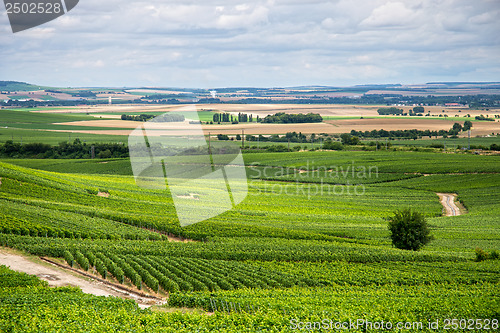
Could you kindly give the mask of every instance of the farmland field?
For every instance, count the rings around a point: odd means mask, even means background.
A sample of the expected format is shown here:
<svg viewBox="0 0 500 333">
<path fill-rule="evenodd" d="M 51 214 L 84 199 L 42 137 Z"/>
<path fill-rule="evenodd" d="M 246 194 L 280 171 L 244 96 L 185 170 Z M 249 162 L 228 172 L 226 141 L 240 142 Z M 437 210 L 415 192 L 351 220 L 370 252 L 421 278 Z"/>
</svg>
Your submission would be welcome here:
<svg viewBox="0 0 500 333">
<path fill-rule="evenodd" d="M 455 122 L 463 122 L 470 119 L 473 123 L 472 136 L 497 135 L 500 131 L 500 120 L 492 121 L 476 121 L 473 117 L 485 114 L 492 118 L 500 114 L 500 109 L 479 110 L 432 106 L 426 107 L 431 117 L 413 117 L 379 116 L 377 110 L 382 105 L 297 105 L 276 104 L 266 105 L 238 104 L 208 104 L 198 108 L 200 120 L 204 122 L 210 122 L 214 113 L 226 112 L 236 116 L 240 112 L 262 118 L 268 115 L 283 112 L 294 114 L 301 113 L 317 113 L 325 117 L 322 123 L 312 123 L 294 124 L 294 131 L 307 134 L 319 133 L 336 134 L 347 133 L 353 130 L 361 131 L 382 130 L 408 130 L 412 129 L 427 130 L 449 130 Z M 121 114 L 144 114 L 155 115 L 179 109 L 178 105 L 107 105 L 72 107 L 1 110 L 0 127 L 0 142 L 11 140 L 19 141 L 26 137 L 27 142 L 32 142 L 31 137 L 39 135 L 42 141 L 53 143 L 58 139 L 63 140 L 68 133 L 83 140 L 102 137 L 105 141 L 118 142 L 125 142 L 124 138 L 139 124 L 118 119 Z M 255 122 L 251 123 L 202 125 L 205 133 L 234 135 L 243 133 L 254 135 L 284 134 L 290 130 L 289 124 L 264 124 Z M 401 107 L 407 112 L 411 107 Z M 27 134 L 27 129 L 35 131 Z M 465 117 L 468 113 L 472 117 Z"/>
<path fill-rule="evenodd" d="M 495 329 L 500 317 L 500 261 L 493 259 L 476 262 L 476 247 L 489 252 L 500 249 L 500 156 L 489 156 L 381 150 L 377 151 L 322 151 L 248 154 L 244 155 L 249 186 L 248 197 L 235 208 L 203 222 L 180 228 L 169 192 L 136 187 L 128 159 L 88 160 L 44 160 L 6 159 L 0 161 L 0 245 L 52 259 L 110 281 L 168 299 L 168 305 L 142 310 L 133 302 L 84 294 L 73 288 L 51 289 L 39 280 L 0 267 L 0 328 L 4 331 L 86 330 L 183 331 L 292 331 L 320 321 L 324 330 L 335 323 L 353 321 L 405 323 L 420 331 L 444 331 L 445 319 L 476 320 Z M 427 218 L 434 240 L 419 252 L 400 250 L 391 246 L 386 220 L 396 210 L 408 207 L 417 210 Z M 456 193 L 464 211 L 462 216 L 444 216 L 437 192 Z M 350 331 L 378 331 L 372 327 L 360 325 Z M 429 329 L 429 323 L 437 321 L 440 329 Z M 173 242 L 174 238 L 192 240 L 188 242 Z"/>
</svg>

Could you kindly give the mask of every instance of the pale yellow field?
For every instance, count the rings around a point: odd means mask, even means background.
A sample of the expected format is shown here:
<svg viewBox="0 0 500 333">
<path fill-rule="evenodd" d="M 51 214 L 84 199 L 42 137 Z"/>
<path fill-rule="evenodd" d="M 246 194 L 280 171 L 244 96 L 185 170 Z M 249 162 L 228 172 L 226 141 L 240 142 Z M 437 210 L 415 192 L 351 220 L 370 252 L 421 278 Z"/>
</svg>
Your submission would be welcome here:
<svg viewBox="0 0 500 333">
<path fill-rule="evenodd" d="M 136 113 L 145 112 L 159 112 L 164 111 L 166 112 L 178 109 L 180 107 L 176 105 L 145 105 L 123 104 L 115 105 L 103 105 L 93 106 L 85 105 L 77 107 L 65 108 L 49 110 L 34 110 L 30 112 L 49 113 L 104 113 L 102 112 L 111 113 L 116 113 L 120 114 L 130 112 Z"/>
<path fill-rule="evenodd" d="M 322 123 L 292 124 L 277 124 L 245 123 L 226 125 L 203 125 L 204 133 L 219 134 L 239 134 L 243 133 L 252 135 L 263 134 L 283 134 L 294 131 L 306 134 L 317 133 L 337 134 L 350 132 L 351 130 L 362 131 L 381 130 L 407 130 L 411 129 L 428 130 L 449 130 L 455 121 L 444 118 L 431 118 L 427 117 L 415 118 L 379 117 L 377 111 L 380 106 L 340 105 L 323 105 L 253 104 L 211 104 L 197 106 L 198 111 L 212 110 L 236 114 L 240 112 L 262 117 L 279 112 L 292 113 L 318 113 L 326 117 L 357 117 L 353 119 L 341 119 L 327 120 Z M 104 119 L 64 123 L 60 125 L 73 125 L 93 127 L 108 127 L 110 130 L 78 130 L 73 132 L 118 135 L 127 135 L 141 124 L 137 122 L 120 120 L 119 115 L 125 112 L 174 111 L 183 107 L 183 105 L 102 105 L 95 107 L 84 107 L 57 111 L 53 110 L 40 112 L 83 113 L 91 113 L 100 118 L 99 113 L 108 112 L 118 113 L 114 115 L 102 115 Z M 449 117 L 470 115 L 473 117 L 480 114 L 486 114 L 485 110 L 470 110 L 462 108 L 431 106 L 425 108 L 432 116 L 445 115 Z M 165 123 L 154 125 L 159 128 L 154 135 L 173 135 L 186 134 L 193 131 L 193 126 L 187 122 L 181 123 Z M 485 135 L 500 133 L 500 119 L 493 122 L 473 122 L 472 135 Z M 491 111 L 487 111 L 491 118 L 495 114 L 500 114 L 500 110 Z M 400 107 L 407 111 L 413 107 Z M 377 117 L 368 119 L 359 119 L 362 117 Z"/>
</svg>

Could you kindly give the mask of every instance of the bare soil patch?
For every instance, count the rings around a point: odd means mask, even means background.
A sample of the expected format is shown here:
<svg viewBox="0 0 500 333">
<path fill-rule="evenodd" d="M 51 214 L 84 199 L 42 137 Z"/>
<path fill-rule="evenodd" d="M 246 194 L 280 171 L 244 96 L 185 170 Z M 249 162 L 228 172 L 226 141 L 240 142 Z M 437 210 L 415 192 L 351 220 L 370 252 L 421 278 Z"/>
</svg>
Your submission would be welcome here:
<svg viewBox="0 0 500 333">
<path fill-rule="evenodd" d="M 92 134 L 103 135 L 114 135 L 125 136 L 129 135 L 132 131 L 132 129 L 130 130 L 48 130 L 46 131 L 53 132 L 76 133 Z"/>
<path fill-rule="evenodd" d="M 48 113 L 113 113 L 117 113 L 121 114 L 129 112 L 139 113 L 144 112 L 160 112 L 164 111 L 166 112 L 178 109 L 183 105 L 150 105 L 124 104 L 114 105 L 104 104 L 102 105 L 92 106 L 88 105 L 76 107 L 71 107 L 51 108 L 51 110 L 34 110 L 29 112 Z"/>
<path fill-rule="evenodd" d="M 353 130 L 362 131 L 381 130 L 379 129 L 390 130 L 409 130 L 413 129 L 437 131 L 441 130 L 448 130 L 453 126 L 454 122 L 449 120 L 431 119 L 417 119 L 413 118 L 403 119 L 379 118 L 372 119 L 350 119 L 328 120 L 325 122 L 334 126 L 335 126 L 335 133 L 347 133 Z M 500 123 L 496 122 L 474 122 L 472 130 L 473 135 L 484 135 L 500 132 Z"/>
<path fill-rule="evenodd" d="M 97 118 L 114 119 L 121 119 L 121 114 L 112 115 L 106 114 L 92 114 L 93 117 Z"/>
<path fill-rule="evenodd" d="M 97 127 L 121 128 L 129 128 L 134 129 L 142 124 L 139 122 L 122 120 L 108 119 L 104 120 L 99 120 L 77 121 L 73 122 L 53 123 L 55 125 L 65 125 L 76 126 Z"/>
<path fill-rule="evenodd" d="M 199 194 L 193 193 L 189 193 L 189 195 L 177 195 L 178 198 L 187 199 L 195 200 L 199 200 Z"/>
<path fill-rule="evenodd" d="M 190 239 L 188 239 L 177 236 L 171 234 L 167 234 L 167 239 L 172 242 L 180 242 L 184 243 L 195 242 L 194 240 Z"/>
</svg>

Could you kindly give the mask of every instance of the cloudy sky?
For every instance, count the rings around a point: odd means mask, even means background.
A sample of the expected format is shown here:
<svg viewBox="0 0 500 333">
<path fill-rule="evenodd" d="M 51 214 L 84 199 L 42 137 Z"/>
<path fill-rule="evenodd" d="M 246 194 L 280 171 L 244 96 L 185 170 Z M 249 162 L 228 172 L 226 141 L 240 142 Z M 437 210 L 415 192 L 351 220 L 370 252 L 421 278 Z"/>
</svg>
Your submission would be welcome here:
<svg viewBox="0 0 500 333">
<path fill-rule="evenodd" d="M 80 0 L 79 4 L 66 15 L 36 28 L 13 34 L 4 7 L 0 4 L 0 80 L 14 80 L 53 86 L 164 86 L 208 88 L 234 86 L 256 86 L 261 87 L 311 85 L 325 85 L 342 86 L 372 83 L 391 83 L 414 84 L 436 81 L 500 81 L 500 0 L 369 0 L 260 0 L 249 2 L 245 0 L 154 0 L 146 1 L 124 0 Z"/>
</svg>

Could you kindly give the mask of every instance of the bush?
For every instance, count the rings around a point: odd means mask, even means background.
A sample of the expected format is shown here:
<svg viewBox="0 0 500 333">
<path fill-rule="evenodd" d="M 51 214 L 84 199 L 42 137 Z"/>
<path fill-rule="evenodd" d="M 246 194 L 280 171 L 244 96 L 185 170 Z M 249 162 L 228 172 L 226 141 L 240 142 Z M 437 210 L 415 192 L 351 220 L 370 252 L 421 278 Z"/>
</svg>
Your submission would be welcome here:
<svg viewBox="0 0 500 333">
<path fill-rule="evenodd" d="M 475 250 L 476 257 L 475 261 L 478 262 L 484 261 L 487 260 L 496 260 L 500 258 L 500 254 L 496 250 L 492 250 L 491 253 L 489 253 L 485 251 L 478 247 Z"/>
<path fill-rule="evenodd" d="M 97 258 L 95 262 L 95 267 L 97 272 L 105 279 L 106 279 L 107 275 L 107 271 L 105 266 L 101 259 Z"/>
<path fill-rule="evenodd" d="M 68 251 L 66 249 L 63 254 L 65 261 L 72 267 L 73 267 L 74 259 L 73 255 Z"/>
<path fill-rule="evenodd" d="M 489 254 L 485 251 L 478 247 L 475 250 L 476 256 L 476 260 L 474 261 L 480 262 L 488 259 L 489 258 Z"/>
<path fill-rule="evenodd" d="M 280 144 L 276 145 L 272 145 L 267 147 L 266 150 L 269 152 L 287 152 L 288 150 L 287 146 Z"/>
<path fill-rule="evenodd" d="M 332 142 L 331 140 L 327 140 L 323 145 L 323 149 L 332 150 L 341 150 L 345 147 L 339 142 Z"/>
<path fill-rule="evenodd" d="M 393 216 L 390 219 L 388 226 L 390 232 L 393 245 L 398 248 L 401 249 L 417 251 L 422 247 L 432 240 L 432 237 L 426 221 L 422 214 L 410 210 L 409 208 L 404 210 L 395 212 Z"/>
<path fill-rule="evenodd" d="M 76 261 L 83 270 L 88 271 L 90 264 L 89 266 L 89 261 L 80 251 L 76 251 L 74 257 Z"/>
<path fill-rule="evenodd" d="M 496 250 L 492 250 L 494 251 L 491 251 L 489 258 L 493 260 L 495 260 L 500 259 L 500 255 Z"/>
</svg>

